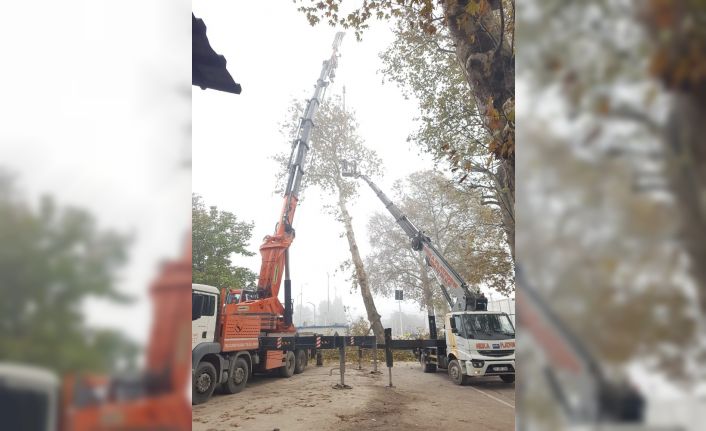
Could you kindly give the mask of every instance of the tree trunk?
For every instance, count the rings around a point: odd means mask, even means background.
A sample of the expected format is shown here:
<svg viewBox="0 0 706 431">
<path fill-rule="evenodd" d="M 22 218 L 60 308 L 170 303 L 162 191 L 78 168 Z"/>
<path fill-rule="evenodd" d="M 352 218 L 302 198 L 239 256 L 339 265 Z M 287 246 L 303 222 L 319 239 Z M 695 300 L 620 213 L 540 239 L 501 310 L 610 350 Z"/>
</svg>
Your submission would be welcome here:
<svg viewBox="0 0 706 431">
<path fill-rule="evenodd" d="M 706 312 L 706 147 L 702 129 L 706 116 L 706 79 L 703 73 L 690 73 L 704 68 L 703 54 L 706 49 L 706 36 L 703 31 L 705 5 L 701 2 L 644 1 L 646 9 L 640 13 L 649 35 L 653 36 L 653 49 L 649 72 L 660 79 L 666 88 L 673 92 L 673 100 L 664 135 L 664 142 L 667 155 L 666 175 L 681 214 L 680 240 L 690 258 L 690 269 L 699 291 L 701 313 Z"/>
<path fill-rule="evenodd" d="M 676 94 L 671 116 L 668 122 L 666 132 L 666 143 L 671 157 L 667 167 L 669 182 L 678 203 L 682 215 L 680 238 L 690 257 L 690 269 L 700 292 L 700 305 L 702 312 L 706 312 L 706 146 L 701 128 L 706 121 L 706 108 L 701 100 L 692 95 Z"/>
<path fill-rule="evenodd" d="M 514 84 L 515 78 L 514 49 L 506 41 L 505 21 L 499 18 L 503 12 L 501 0 L 488 0 L 491 11 L 483 11 L 473 14 L 469 13 L 467 7 L 472 0 L 443 0 L 446 23 L 456 47 L 456 53 L 462 69 L 475 100 L 476 105 L 483 119 L 485 128 L 489 136 L 488 145 L 489 150 L 501 163 L 498 172 L 500 189 L 495 192 L 501 205 L 502 221 L 514 261 L 514 233 L 515 229 L 514 206 L 515 186 L 514 182 L 515 166 Z"/>
<path fill-rule="evenodd" d="M 506 240 L 510 249 L 512 259 L 515 260 L 515 219 L 514 204 L 515 200 L 514 195 L 515 190 L 514 181 L 514 159 L 512 163 L 507 160 L 503 160 L 496 175 L 498 179 L 496 194 L 497 198 L 500 203 L 500 208 L 503 228 L 506 235 Z"/>
<path fill-rule="evenodd" d="M 429 275 L 426 265 L 420 253 L 418 261 L 420 269 L 420 273 L 422 281 L 423 299 L 424 306 L 426 307 L 428 316 L 436 316 L 435 310 L 433 298 L 434 298 L 432 287 L 432 281 Z M 429 328 L 431 334 L 432 328 Z"/>
<path fill-rule="evenodd" d="M 368 319 L 378 343 L 384 343 L 384 329 L 381 323 L 381 317 L 377 311 L 368 281 L 368 277 L 363 264 L 359 251 L 352 226 L 351 218 L 348 212 L 343 199 L 339 193 L 339 199 L 338 203 L 342 221 L 344 224 L 352 260 L 355 270 L 355 274 L 367 313 Z"/>
</svg>

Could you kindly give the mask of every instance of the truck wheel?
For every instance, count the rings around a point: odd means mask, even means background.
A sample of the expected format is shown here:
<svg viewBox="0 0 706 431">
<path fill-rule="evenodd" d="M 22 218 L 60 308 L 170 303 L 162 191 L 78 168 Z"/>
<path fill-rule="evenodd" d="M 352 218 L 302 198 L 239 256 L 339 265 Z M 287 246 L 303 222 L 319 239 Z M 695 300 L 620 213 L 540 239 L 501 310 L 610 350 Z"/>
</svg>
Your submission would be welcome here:
<svg viewBox="0 0 706 431">
<path fill-rule="evenodd" d="M 437 365 L 436 364 L 426 363 L 427 364 L 423 364 L 423 372 L 428 373 L 436 373 L 437 369 Z"/>
<path fill-rule="evenodd" d="M 281 367 L 279 369 L 280 376 L 288 378 L 292 376 L 294 372 L 296 365 L 296 361 L 294 353 L 291 351 L 287 351 L 285 355 L 285 364 Z"/>
<path fill-rule="evenodd" d="M 235 361 L 232 372 L 230 373 L 226 382 L 222 386 L 223 391 L 229 394 L 233 394 L 241 392 L 247 384 L 249 372 L 249 368 L 246 360 L 242 358 L 237 358 Z"/>
<path fill-rule="evenodd" d="M 466 375 L 463 374 L 462 369 L 458 361 L 454 359 L 450 361 L 448 368 L 448 374 L 452 381 L 458 385 L 466 384 L 468 379 Z"/>
<path fill-rule="evenodd" d="M 210 362 L 200 362 L 192 378 L 192 404 L 195 405 L 201 404 L 207 401 L 211 396 L 216 386 L 216 369 Z"/>
<path fill-rule="evenodd" d="M 304 350 L 297 350 L 295 355 L 296 359 L 295 369 L 294 370 L 294 374 L 299 374 L 303 372 L 307 365 L 308 360 L 306 351 Z"/>
<path fill-rule="evenodd" d="M 437 370 L 437 365 L 432 363 L 429 363 L 425 362 L 425 360 L 424 356 L 420 355 L 420 363 L 422 367 L 424 373 L 435 373 Z"/>
<path fill-rule="evenodd" d="M 501 378 L 503 382 L 507 383 L 511 383 L 515 382 L 515 375 L 513 374 L 511 375 L 500 375 L 499 377 Z"/>
</svg>

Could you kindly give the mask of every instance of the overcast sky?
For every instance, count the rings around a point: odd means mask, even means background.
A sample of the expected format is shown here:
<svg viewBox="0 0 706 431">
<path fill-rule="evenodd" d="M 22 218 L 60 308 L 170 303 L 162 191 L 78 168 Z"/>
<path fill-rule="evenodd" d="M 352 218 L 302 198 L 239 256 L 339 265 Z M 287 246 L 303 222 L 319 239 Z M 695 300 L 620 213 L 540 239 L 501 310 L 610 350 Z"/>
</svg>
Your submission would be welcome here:
<svg viewBox="0 0 706 431">
<path fill-rule="evenodd" d="M 193 87 L 193 190 L 203 196 L 206 204 L 235 213 L 240 219 L 256 223 L 249 250 L 256 252 L 265 235 L 272 234 L 281 209 L 282 197 L 275 193 L 277 165 L 270 158 L 276 153 L 289 150 L 291 142 L 279 132 L 291 101 L 310 99 L 323 61 L 329 57 L 336 29 L 323 25 L 311 27 L 295 5 L 287 2 L 263 14 L 262 6 L 255 2 L 195 1 L 193 7 L 196 17 L 204 19 L 211 46 L 228 60 L 228 69 L 243 89 L 239 96 Z M 378 24 L 364 34 L 363 42 L 357 42 L 351 32 L 344 37 L 335 81 L 327 90 L 327 97 L 341 93 L 345 85 L 347 108 L 355 111 L 360 126 L 358 131 L 367 146 L 377 151 L 384 163 L 385 175 L 377 184 L 391 195 L 393 182 L 415 171 L 434 167 L 431 158 L 422 154 L 405 140 L 415 127 L 413 119 L 417 113 L 416 102 L 404 99 L 399 89 L 391 82 L 383 85 L 379 55 L 393 40 L 388 24 Z M 350 293 L 350 283 L 345 281 L 346 275 L 336 271 L 338 265 L 350 256 L 342 225 L 322 210 L 322 198 L 313 187 L 304 192 L 304 200 L 298 207 L 294 223 L 297 233 L 290 252 L 293 296 L 297 305 L 302 291 L 304 304 L 327 299 L 327 273 L 330 273 L 331 297 L 337 292 L 351 308 L 352 316 L 366 314 L 359 292 Z M 385 210 L 381 203 L 366 184 L 362 182 L 359 199 L 349 206 L 362 257 L 370 252 L 366 224 L 373 212 Z M 397 303 L 391 299 L 375 298 L 379 313 L 388 315 L 397 310 Z M 260 253 L 250 258 L 239 258 L 236 262 L 259 273 Z M 403 311 L 424 314 L 411 300 L 403 303 Z"/>
<path fill-rule="evenodd" d="M 256 222 L 250 249 L 256 252 L 264 236 L 272 232 L 281 207 L 281 196 L 274 194 L 276 166 L 269 157 L 289 148 L 289 141 L 278 132 L 290 102 L 310 97 L 323 60 L 329 57 L 335 30 L 327 26 L 311 27 L 291 2 L 265 10 L 256 2 L 196 1 L 192 11 L 205 20 L 212 46 L 228 59 L 230 72 L 243 87 L 241 96 L 190 87 L 190 2 L 163 0 L 146 5 L 136 1 L 101 4 L 83 1 L 49 2 L 12 2 L 4 6 L 6 16 L 12 17 L 0 29 L 3 40 L 22 40 L 22 44 L 6 44 L 4 53 L 15 64 L 0 71 L 3 83 L 0 113 L 5 120 L 0 131 L 1 166 L 16 174 L 18 187 L 32 203 L 44 192 L 53 195 L 61 205 L 76 205 L 94 214 L 100 227 L 135 233 L 128 264 L 120 273 L 119 289 L 138 298 L 136 303 L 126 308 L 90 300 L 84 307 L 92 325 L 118 327 L 140 341 L 146 341 L 150 307 L 146 288 L 158 272 L 160 261 L 179 255 L 189 223 L 190 177 L 193 173 L 193 190 L 203 195 L 207 203 L 235 213 L 243 220 Z M 362 137 L 383 159 L 387 171 L 379 186 L 389 191 L 393 182 L 414 171 L 432 167 L 431 160 L 406 143 L 417 105 L 404 99 L 393 84 L 382 85 L 378 55 L 391 41 L 391 32 L 383 25 L 375 25 L 359 44 L 350 33 L 344 38 L 337 78 L 327 94 L 340 94 L 345 84 L 348 107 L 356 111 Z M 344 295 L 354 314 L 365 313 L 358 291 L 349 296 L 350 285 L 336 269 L 349 254 L 345 239 L 338 237 L 343 228 L 321 212 L 320 197 L 310 188 L 294 219 L 298 235 L 292 247 L 292 275 L 295 299 L 303 289 L 304 302 L 326 299 L 326 273 L 331 273 L 331 295 Z M 363 187 L 360 199 L 350 207 L 363 256 L 370 251 L 365 226 L 371 213 L 383 209 L 371 191 Z M 189 115 L 193 116 L 193 171 L 182 163 L 189 158 Z M 394 301 L 377 299 L 381 313 L 388 314 L 398 309 Z M 237 262 L 259 272 L 259 255 Z M 418 307 L 406 302 L 404 310 L 417 313 Z M 189 91 L 193 99 L 193 109 L 189 111 Z"/>
<path fill-rule="evenodd" d="M 119 290 L 135 297 L 137 301 L 129 306 L 114 306 L 101 301 L 88 301 L 84 306 L 91 325 L 121 328 L 136 340 L 145 341 L 148 336 L 150 304 L 147 294 L 148 285 L 158 272 L 160 261 L 180 255 L 190 222 L 190 171 L 184 163 L 189 157 L 190 75 L 190 8 L 189 2 L 162 0 L 146 6 L 141 2 L 37 1 L 5 2 L 2 10 L 8 19 L 0 28 L 1 40 L 23 42 L 3 44 L 3 55 L 8 61 L 0 72 L 3 87 L 0 102 L 0 116 L 4 119 L 0 133 L 0 166 L 15 174 L 17 186 L 29 202 L 36 202 L 40 194 L 51 194 L 61 206 L 71 205 L 84 208 L 95 216 L 100 227 L 135 234 L 135 240 L 129 250 L 130 262 L 120 273 Z"/>
</svg>

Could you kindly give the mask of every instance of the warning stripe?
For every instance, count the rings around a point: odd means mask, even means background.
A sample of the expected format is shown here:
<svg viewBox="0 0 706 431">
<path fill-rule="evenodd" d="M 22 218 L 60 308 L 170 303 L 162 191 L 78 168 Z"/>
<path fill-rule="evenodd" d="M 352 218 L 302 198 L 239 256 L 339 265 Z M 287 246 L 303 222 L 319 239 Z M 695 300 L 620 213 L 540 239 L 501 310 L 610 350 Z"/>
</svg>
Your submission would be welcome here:
<svg viewBox="0 0 706 431">
<path fill-rule="evenodd" d="M 321 347 L 321 338 L 322 337 L 318 336 L 316 338 L 316 346 L 317 348 Z"/>
</svg>

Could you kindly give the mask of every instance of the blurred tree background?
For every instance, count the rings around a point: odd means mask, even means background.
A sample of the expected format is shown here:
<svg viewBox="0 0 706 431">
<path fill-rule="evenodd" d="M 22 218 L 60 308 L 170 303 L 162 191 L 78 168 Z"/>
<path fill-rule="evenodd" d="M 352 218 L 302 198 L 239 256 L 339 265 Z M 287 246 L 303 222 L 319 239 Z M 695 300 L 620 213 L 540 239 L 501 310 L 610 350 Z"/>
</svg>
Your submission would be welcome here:
<svg viewBox="0 0 706 431">
<path fill-rule="evenodd" d="M 706 378 L 702 365 L 706 355 L 703 314 L 706 309 L 705 251 L 706 193 L 703 139 L 697 131 L 704 119 L 704 16 L 704 2 L 606 0 L 587 2 L 552 0 L 530 0 L 519 4 L 518 61 L 518 137 L 523 143 L 517 162 L 519 200 L 518 205 L 517 253 L 529 280 L 564 322 L 587 346 L 611 375 L 628 373 L 648 398 L 676 392 L 687 393 Z M 524 397 L 518 384 L 519 404 L 533 408 L 523 413 L 547 421 L 556 420 L 557 406 L 551 395 L 540 401 L 541 371 L 532 364 L 541 362 L 542 353 L 528 339 L 520 336 L 519 353 L 524 370 L 521 384 L 532 391 L 532 397 Z"/>
<path fill-rule="evenodd" d="M 99 298 L 124 304 L 130 300 L 116 289 L 120 269 L 126 262 L 129 237 L 113 231 L 101 229 L 91 214 L 79 208 L 59 206 L 51 196 L 45 196 L 37 203 L 27 202 L 20 194 L 11 176 L 0 168 L 0 280 L 0 360 L 21 362 L 44 367 L 61 372 L 73 371 L 102 372 L 133 366 L 139 351 L 138 345 L 116 330 L 91 328 L 86 325 L 82 308 L 88 298 Z"/>
<path fill-rule="evenodd" d="M 221 288 L 226 287 L 243 289 L 248 288 L 255 289 L 254 285 L 257 279 L 257 274 L 246 268 L 237 266 L 232 263 L 233 255 L 251 256 L 255 254 L 246 249 L 252 234 L 253 224 L 241 221 L 231 212 L 218 210 L 216 206 L 207 207 L 200 195 L 193 193 L 192 199 L 192 283 L 204 284 Z"/>
<path fill-rule="evenodd" d="M 555 308 L 589 345 L 616 365 L 634 360 L 686 383 L 692 379 L 705 347 L 694 339 L 704 305 L 704 241 L 705 234 L 703 140 L 694 134 L 704 115 L 701 93 L 706 76 L 693 54 L 704 52 L 703 12 L 695 2 L 605 0 L 593 2 L 538 0 L 523 3 L 518 12 L 522 22 L 518 77 L 526 84 L 526 103 L 522 107 L 522 127 L 518 134 L 529 146 L 518 166 L 522 177 L 521 194 L 527 197 L 520 207 L 524 215 L 518 233 L 524 236 L 523 262 L 527 262 L 535 285 L 547 293 Z M 701 314 L 695 306 L 701 301 Z"/>
</svg>

